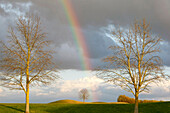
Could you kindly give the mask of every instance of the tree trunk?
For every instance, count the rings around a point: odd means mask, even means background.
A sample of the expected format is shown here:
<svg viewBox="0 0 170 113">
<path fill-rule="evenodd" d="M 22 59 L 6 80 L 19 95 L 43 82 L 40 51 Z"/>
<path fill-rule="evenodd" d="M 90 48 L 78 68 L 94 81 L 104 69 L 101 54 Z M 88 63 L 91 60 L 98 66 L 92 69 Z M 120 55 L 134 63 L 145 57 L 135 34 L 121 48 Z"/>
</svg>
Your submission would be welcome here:
<svg viewBox="0 0 170 113">
<path fill-rule="evenodd" d="M 85 99 L 83 99 L 83 104 L 85 101 Z"/>
<path fill-rule="evenodd" d="M 29 113 L 29 85 L 27 85 L 26 98 L 26 108 L 25 113 Z"/>
<path fill-rule="evenodd" d="M 135 106 L 134 113 L 138 113 L 138 93 L 136 93 L 135 96 Z"/>
<path fill-rule="evenodd" d="M 25 113 L 29 113 L 29 71 L 30 57 L 30 50 L 29 39 L 28 41 L 28 45 L 27 43 L 28 49 L 28 56 L 27 61 L 26 74 L 26 80 L 27 78 L 26 83 L 26 109 Z"/>
</svg>

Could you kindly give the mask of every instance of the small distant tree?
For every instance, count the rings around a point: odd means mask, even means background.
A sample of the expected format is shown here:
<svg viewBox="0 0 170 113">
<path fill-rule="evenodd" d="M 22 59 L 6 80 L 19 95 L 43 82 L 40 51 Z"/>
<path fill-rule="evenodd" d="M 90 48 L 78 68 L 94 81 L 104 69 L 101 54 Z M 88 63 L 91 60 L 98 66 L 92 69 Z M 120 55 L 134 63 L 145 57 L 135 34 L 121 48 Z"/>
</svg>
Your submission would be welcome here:
<svg viewBox="0 0 170 113">
<path fill-rule="evenodd" d="M 52 60 L 53 57 L 52 54 L 54 52 L 47 48 L 50 44 L 50 42 L 47 37 L 45 31 L 44 33 L 41 24 L 39 16 L 29 15 L 24 17 L 19 17 L 17 21 L 16 22 L 16 26 L 14 27 L 10 27 L 9 32 L 8 43 L 5 43 L 1 41 L 1 55 L 0 64 L 1 76 L 2 74 L 1 80 L 3 80 L 3 82 L 2 86 L 9 88 L 13 90 L 23 90 L 26 96 L 26 108 L 25 113 L 29 113 L 29 96 L 30 84 L 31 86 L 35 85 L 48 84 L 52 81 L 50 80 L 54 80 L 59 77 L 56 74 L 56 68 L 55 64 Z"/>
<path fill-rule="evenodd" d="M 110 47 L 110 48 L 113 52 L 112 51 L 113 54 L 103 59 L 103 61 L 107 63 L 107 65 L 99 70 L 98 76 L 103 79 L 107 82 L 112 82 L 117 85 L 121 87 L 123 89 L 131 93 L 135 96 L 135 106 L 134 113 L 138 113 L 138 97 L 141 92 L 148 92 L 149 90 L 149 85 L 152 83 L 156 83 L 160 81 L 164 78 L 168 78 L 168 75 L 165 75 L 163 71 L 164 69 L 162 63 L 162 61 L 159 55 L 160 50 L 159 45 L 161 41 L 161 37 L 155 35 L 151 33 L 151 29 L 150 25 L 146 23 L 145 19 L 144 18 L 142 22 L 135 21 L 133 25 L 132 25 L 127 29 L 123 29 L 121 28 L 115 29 L 111 35 L 116 44 Z"/>
<path fill-rule="evenodd" d="M 82 99 L 83 99 L 83 104 L 85 101 L 86 100 L 89 98 L 89 93 L 87 89 L 85 88 L 83 89 L 81 89 L 79 93 L 79 98 Z"/>
</svg>

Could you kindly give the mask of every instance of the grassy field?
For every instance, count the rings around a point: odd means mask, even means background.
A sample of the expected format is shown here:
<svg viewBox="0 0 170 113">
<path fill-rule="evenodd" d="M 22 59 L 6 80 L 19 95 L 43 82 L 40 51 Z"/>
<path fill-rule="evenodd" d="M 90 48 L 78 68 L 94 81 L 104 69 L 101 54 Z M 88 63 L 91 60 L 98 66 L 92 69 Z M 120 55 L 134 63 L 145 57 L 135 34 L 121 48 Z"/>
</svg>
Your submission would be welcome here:
<svg viewBox="0 0 170 113">
<path fill-rule="evenodd" d="M 30 113 L 133 113 L 134 105 L 132 104 L 72 104 L 54 103 L 51 103 L 47 104 L 30 104 Z M 162 102 L 158 103 L 147 103 L 139 104 L 139 113 L 170 113 L 170 102 Z M 1 102 L 0 107 L 0 113 L 23 113 L 25 108 L 25 104 L 2 104 Z"/>
</svg>

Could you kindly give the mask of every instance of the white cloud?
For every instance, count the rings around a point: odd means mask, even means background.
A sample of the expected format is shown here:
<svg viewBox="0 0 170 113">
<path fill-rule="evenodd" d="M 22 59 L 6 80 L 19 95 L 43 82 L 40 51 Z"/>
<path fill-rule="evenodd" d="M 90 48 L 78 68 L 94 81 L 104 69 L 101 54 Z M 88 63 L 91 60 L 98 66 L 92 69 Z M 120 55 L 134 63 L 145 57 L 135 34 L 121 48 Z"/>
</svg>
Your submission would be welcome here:
<svg viewBox="0 0 170 113">
<path fill-rule="evenodd" d="M 50 102 L 63 99 L 72 99 L 76 100 L 81 101 L 78 97 L 78 93 L 82 88 L 86 88 L 89 90 L 90 96 L 89 100 L 87 101 L 117 101 L 118 96 L 121 95 L 126 95 L 132 97 L 133 97 L 133 95 L 123 90 L 119 87 L 117 87 L 110 83 L 106 83 L 101 79 L 100 79 L 95 76 L 91 76 L 95 73 L 88 74 L 90 73 L 86 71 L 66 70 L 64 70 L 61 74 L 61 75 L 65 75 L 64 79 L 62 79 L 54 81 L 51 85 L 47 86 L 37 87 L 31 87 L 30 90 L 30 102 L 40 102 L 44 103 L 46 102 Z M 160 83 L 158 86 L 154 84 L 151 85 L 150 89 L 150 93 L 141 93 L 139 96 L 140 99 L 145 99 L 164 100 L 169 100 L 170 96 L 170 81 L 165 81 L 164 83 Z M 0 94 L 4 93 L 3 94 L 3 98 L 1 94 L 0 99 L 0 103 L 3 102 L 24 102 L 24 97 L 25 95 L 23 91 L 14 91 L 16 90 L 11 91 L 7 89 L 4 88 L 3 92 L 1 88 L 0 89 Z M 15 97 L 14 99 L 13 96 L 14 95 L 18 94 Z M 81 78 L 77 75 L 82 75 Z M 166 68 L 167 71 L 170 68 Z"/>
<path fill-rule="evenodd" d="M 86 77 L 81 79 L 75 80 L 69 80 L 63 81 L 63 85 L 62 83 L 60 87 L 59 87 L 61 92 L 70 92 L 75 89 L 79 90 L 83 88 L 92 89 L 92 90 L 96 90 L 99 85 L 102 85 L 100 84 L 104 81 L 100 79 L 95 76 L 90 76 L 92 77 Z"/>
<path fill-rule="evenodd" d="M 0 93 L 4 92 L 3 91 L 0 87 Z"/>
<path fill-rule="evenodd" d="M 55 94 L 55 92 L 54 91 L 50 91 L 48 92 L 40 92 L 36 93 L 36 96 L 45 96 L 53 94 Z"/>
<path fill-rule="evenodd" d="M 25 3 L 18 3 L 14 4 L 10 3 L 0 3 L 0 8 L 2 8 L 3 9 L 5 13 L 12 14 L 14 14 L 18 16 L 25 15 L 25 12 L 28 12 L 31 6 L 32 6 L 32 2 L 29 2 Z"/>
<path fill-rule="evenodd" d="M 159 85 L 152 84 L 151 87 L 152 85 L 152 90 L 159 89 L 161 89 L 165 92 L 170 92 L 170 80 L 166 81 L 167 80 L 162 80 L 164 81 L 158 84 Z"/>
</svg>

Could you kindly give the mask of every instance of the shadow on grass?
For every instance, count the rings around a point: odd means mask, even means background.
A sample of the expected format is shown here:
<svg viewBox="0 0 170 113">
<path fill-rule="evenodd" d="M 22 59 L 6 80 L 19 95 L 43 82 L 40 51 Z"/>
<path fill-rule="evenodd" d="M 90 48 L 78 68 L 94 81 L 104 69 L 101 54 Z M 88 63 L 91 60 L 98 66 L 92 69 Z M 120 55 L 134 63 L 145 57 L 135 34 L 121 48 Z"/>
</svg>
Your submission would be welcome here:
<svg viewBox="0 0 170 113">
<path fill-rule="evenodd" d="M 24 110 L 13 107 L 7 105 L 1 104 L 0 105 L 0 106 L 12 109 L 17 111 L 24 112 Z"/>
</svg>

